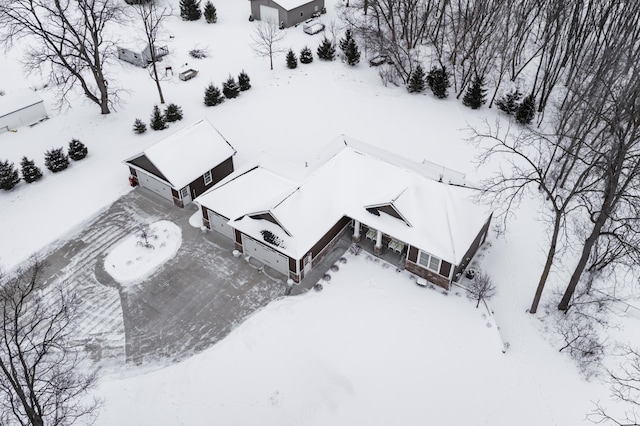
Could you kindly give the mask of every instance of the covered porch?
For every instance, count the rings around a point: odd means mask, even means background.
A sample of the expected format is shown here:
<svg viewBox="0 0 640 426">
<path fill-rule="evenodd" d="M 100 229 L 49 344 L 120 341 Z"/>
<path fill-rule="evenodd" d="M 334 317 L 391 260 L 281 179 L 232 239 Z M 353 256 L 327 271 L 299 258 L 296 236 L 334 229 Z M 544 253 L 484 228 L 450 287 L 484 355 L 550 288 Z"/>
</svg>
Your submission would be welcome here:
<svg viewBox="0 0 640 426">
<path fill-rule="evenodd" d="M 358 245 L 364 250 L 401 269 L 404 269 L 408 251 L 409 245 L 403 241 L 393 238 L 393 236 L 388 235 L 381 231 L 355 220 L 351 222 L 351 240 Z"/>
</svg>

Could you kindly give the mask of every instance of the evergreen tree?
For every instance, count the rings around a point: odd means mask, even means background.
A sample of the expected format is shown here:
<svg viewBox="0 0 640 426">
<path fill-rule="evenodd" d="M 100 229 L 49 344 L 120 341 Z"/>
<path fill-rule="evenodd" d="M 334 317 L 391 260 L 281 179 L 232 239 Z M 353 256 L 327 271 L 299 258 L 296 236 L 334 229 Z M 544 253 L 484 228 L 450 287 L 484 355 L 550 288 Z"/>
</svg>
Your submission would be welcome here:
<svg viewBox="0 0 640 426">
<path fill-rule="evenodd" d="M 425 73 L 422 67 L 418 64 L 415 70 L 411 74 L 407 88 L 410 93 L 419 93 L 424 91 L 425 87 Z"/>
<path fill-rule="evenodd" d="M 206 21 L 209 24 L 218 22 L 217 21 L 217 11 L 215 7 L 211 2 L 212 1 L 207 1 L 204 6 L 204 9 L 203 14 Z"/>
<path fill-rule="evenodd" d="M 473 109 L 477 109 L 481 107 L 486 101 L 486 90 L 484 86 L 484 77 L 475 76 L 476 77 L 466 92 L 463 98 L 463 104 Z"/>
<path fill-rule="evenodd" d="M 61 148 L 53 149 L 45 152 L 45 165 L 51 172 L 56 173 L 63 170 L 67 168 L 69 164 L 69 160 L 68 156 L 64 152 L 62 146 Z"/>
<path fill-rule="evenodd" d="M 286 57 L 286 64 L 289 69 L 294 69 L 297 67 L 298 61 L 296 56 L 292 49 L 290 49 L 287 54 Z"/>
<path fill-rule="evenodd" d="M 449 75 L 445 67 L 438 67 L 434 66 L 431 70 L 427 76 L 426 81 L 435 96 L 439 98 L 446 98 L 448 95 L 447 89 L 450 87 Z"/>
<path fill-rule="evenodd" d="M 156 130 L 162 130 L 167 128 L 165 116 L 160 112 L 159 106 L 155 105 L 154 106 L 151 117 L 150 124 L 151 129 Z"/>
<path fill-rule="evenodd" d="M 317 50 L 317 54 L 320 59 L 331 61 L 335 58 L 335 48 L 332 42 L 325 37 Z"/>
<path fill-rule="evenodd" d="M 224 101 L 224 97 L 218 88 L 215 85 L 211 84 L 205 89 L 204 102 L 205 106 L 214 106 L 218 105 Z"/>
<path fill-rule="evenodd" d="M 7 161 L 0 161 L 0 188 L 4 190 L 10 190 L 15 187 L 20 180 L 18 169 L 14 167 L 14 163 L 11 163 Z"/>
<path fill-rule="evenodd" d="M 40 168 L 36 166 L 33 160 L 29 160 L 25 155 L 21 161 L 21 171 L 23 178 L 26 183 L 31 183 L 39 180 L 42 176 L 42 172 Z"/>
<path fill-rule="evenodd" d="M 88 153 L 88 149 L 86 147 L 83 143 L 76 139 L 72 139 L 69 143 L 68 152 L 69 157 L 75 161 L 78 161 L 86 157 Z"/>
<path fill-rule="evenodd" d="M 171 103 L 166 107 L 164 115 L 166 122 L 171 123 L 171 122 L 175 122 L 183 119 L 183 113 L 181 107 L 173 103 Z"/>
<path fill-rule="evenodd" d="M 240 90 L 241 91 L 245 91 L 250 89 L 251 88 L 250 79 L 249 77 L 244 70 L 239 74 L 238 79 L 238 83 Z"/>
<path fill-rule="evenodd" d="M 347 29 L 345 33 L 345 37 L 343 39 L 339 40 L 339 46 L 342 51 L 346 56 L 346 53 L 347 47 L 350 41 L 353 40 L 351 29 Z"/>
<path fill-rule="evenodd" d="M 517 89 L 508 93 L 503 97 L 496 101 L 496 106 L 501 110 L 509 115 L 515 114 L 519 106 L 518 101 L 522 98 L 522 93 Z"/>
<path fill-rule="evenodd" d="M 351 66 L 355 66 L 359 62 L 360 58 L 360 52 L 354 38 L 351 38 L 347 43 L 346 47 L 344 51 L 345 56 L 347 64 Z"/>
<path fill-rule="evenodd" d="M 523 124 L 530 124 L 535 116 L 535 95 L 531 94 L 524 98 L 524 99 L 517 108 L 515 116 L 517 122 Z"/>
<path fill-rule="evenodd" d="M 222 84 L 223 90 L 222 90 L 225 97 L 230 99 L 233 98 L 237 97 L 239 95 L 240 89 L 234 78 L 230 75 L 229 75 L 228 79 Z"/>
<path fill-rule="evenodd" d="M 300 62 L 304 64 L 312 63 L 313 59 L 313 55 L 311 49 L 306 46 L 301 50 L 300 55 Z"/>
<path fill-rule="evenodd" d="M 133 129 L 135 133 L 140 134 L 146 132 L 147 128 L 146 124 L 141 120 L 137 118 L 134 122 Z"/>
<path fill-rule="evenodd" d="M 183 20 L 192 21 L 199 20 L 202 15 L 200 7 L 200 0 L 180 0 L 180 15 Z"/>
</svg>

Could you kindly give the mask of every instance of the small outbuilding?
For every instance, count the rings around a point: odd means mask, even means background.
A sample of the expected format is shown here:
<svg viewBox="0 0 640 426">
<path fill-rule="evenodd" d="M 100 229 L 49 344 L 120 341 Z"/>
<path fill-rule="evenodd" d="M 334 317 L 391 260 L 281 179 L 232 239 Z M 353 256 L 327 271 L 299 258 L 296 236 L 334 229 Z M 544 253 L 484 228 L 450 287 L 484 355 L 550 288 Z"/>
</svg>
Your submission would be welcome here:
<svg viewBox="0 0 640 426">
<path fill-rule="evenodd" d="M 270 20 L 280 26 L 285 27 L 290 27 L 305 21 L 312 17 L 321 13 L 324 7 L 324 0 L 250 0 L 251 6 L 251 15 L 258 20 Z"/>
<path fill-rule="evenodd" d="M 152 58 L 150 45 L 147 45 L 144 49 L 140 49 L 133 47 L 118 46 L 117 49 L 119 59 L 140 67 L 145 67 L 152 62 Z M 160 60 L 170 52 L 167 46 L 159 46 L 155 45 L 155 56 L 156 60 Z"/>
<path fill-rule="evenodd" d="M 0 133 L 18 128 L 22 126 L 35 124 L 48 118 L 46 110 L 42 99 L 37 92 L 30 89 L 21 89 L 16 91 L 0 96 Z"/>
<path fill-rule="evenodd" d="M 183 207 L 234 171 L 233 157 L 236 151 L 209 121 L 204 119 L 179 130 L 146 150 L 129 158 L 125 162 L 130 171 L 129 184 L 147 189 L 174 203 L 177 207 Z"/>
</svg>

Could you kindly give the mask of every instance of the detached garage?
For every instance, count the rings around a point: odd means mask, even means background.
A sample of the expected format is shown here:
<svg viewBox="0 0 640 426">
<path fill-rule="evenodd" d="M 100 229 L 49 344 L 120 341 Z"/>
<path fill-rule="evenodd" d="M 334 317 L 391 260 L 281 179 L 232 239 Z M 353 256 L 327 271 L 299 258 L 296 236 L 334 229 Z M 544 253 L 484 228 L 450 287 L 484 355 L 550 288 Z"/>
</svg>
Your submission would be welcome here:
<svg viewBox="0 0 640 426">
<path fill-rule="evenodd" d="M 36 92 L 30 89 L 22 89 L 0 96 L 0 133 L 18 128 L 22 126 L 35 124 L 48 118 L 42 99 Z"/>
<path fill-rule="evenodd" d="M 321 13 L 324 7 L 324 0 L 251 0 L 251 14 L 255 19 L 265 21 L 271 21 L 280 26 L 287 27 L 293 26 L 313 17 L 313 15 Z"/>
<path fill-rule="evenodd" d="M 170 201 L 179 207 L 183 207 L 190 203 L 197 197 L 234 171 L 233 156 L 236 152 L 233 148 L 211 123 L 204 119 L 176 132 L 148 149 L 124 161 L 129 168 L 130 174 L 129 181 L 132 186 L 139 186 L 153 192 Z"/>
</svg>

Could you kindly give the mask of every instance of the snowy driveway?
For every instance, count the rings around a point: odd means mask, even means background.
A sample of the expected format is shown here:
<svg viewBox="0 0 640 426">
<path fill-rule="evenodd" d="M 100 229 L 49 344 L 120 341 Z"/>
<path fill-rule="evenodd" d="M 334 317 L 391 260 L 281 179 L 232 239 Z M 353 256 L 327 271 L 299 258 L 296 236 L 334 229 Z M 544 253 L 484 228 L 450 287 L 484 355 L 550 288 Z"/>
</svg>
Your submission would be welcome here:
<svg viewBox="0 0 640 426">
<path fill-rule="evenodd" d="M 284 294 L 286 286 L 282 280 L 275 280 L 259 272 L 243 259 L 232 257 L 233 243 L 211 233 L 205 234 L 189 224 L 189 218 L 196 210 L 194 205 L 180 209 L 144 190 L 136 190 L 122 197 L 71 238 L 63 242 L 44 258 L 50 264 L 45 272 L 50 280 L 62 280 L 75 287 L 83 301 L 82 334 L 86 336 L 93 358 L 103 365 L 118 363 L 125 357 L 127 362 L 142 363 L 153 361 L 176 361 L 207 348 L 225 336 L 252 313 Z M 104 270 L 104 258 L 111 249 L 135 230 L 137 225 L 166 219 L 177 224 L 182 230 L 182 245 L 176 256 L 168 261 L 150 277 L 140 284 L 123 288 Z"/>
</svg>

